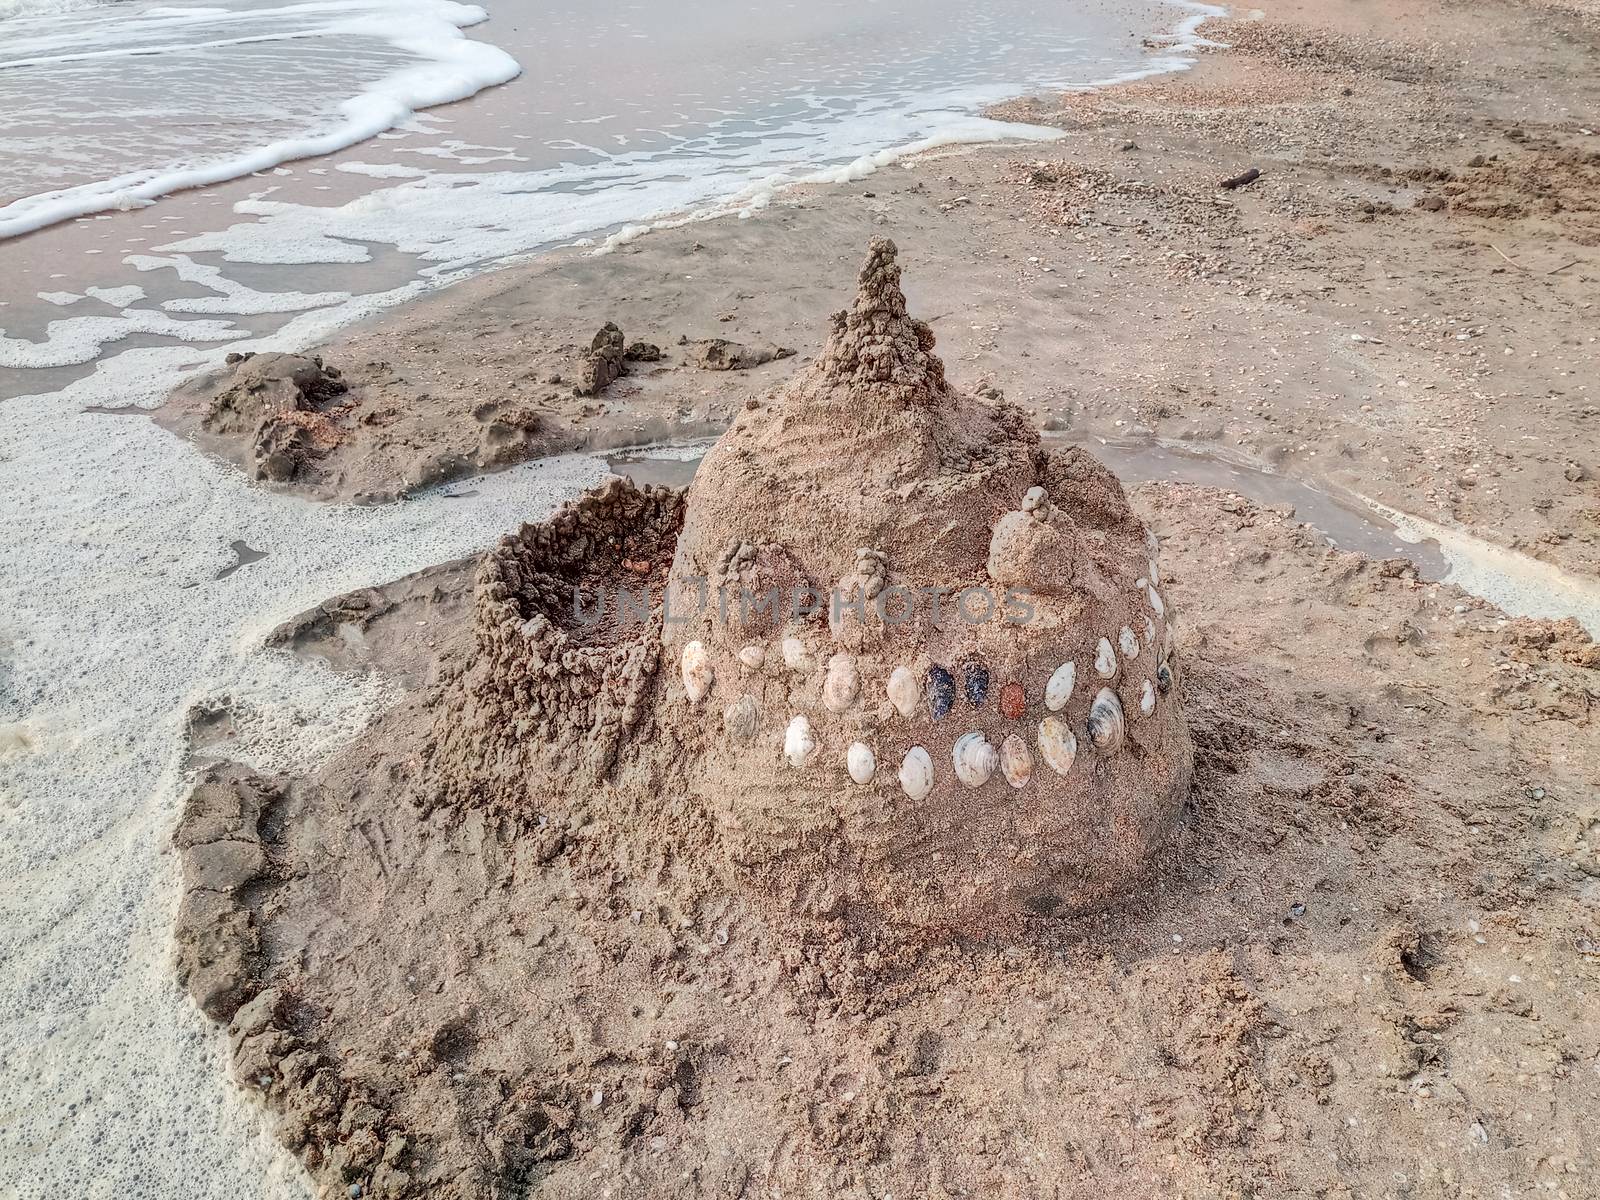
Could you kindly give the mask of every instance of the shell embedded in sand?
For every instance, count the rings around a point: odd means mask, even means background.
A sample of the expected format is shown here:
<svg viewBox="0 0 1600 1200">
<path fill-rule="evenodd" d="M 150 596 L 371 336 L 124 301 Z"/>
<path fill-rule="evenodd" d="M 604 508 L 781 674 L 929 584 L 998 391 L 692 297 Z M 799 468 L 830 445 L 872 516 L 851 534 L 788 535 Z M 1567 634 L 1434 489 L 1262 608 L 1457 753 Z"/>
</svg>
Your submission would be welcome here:
<svg viewBox="0 0 1600 1200">
<path fill-rule="evenodd" d="M 1102 688 L 1096 696 L 1091 706 L 1087 722 L 1087 730 L 1092 743 L 1101 750 L 1114 751 L 1122 746 L 1126 733 L 1126 728 L 1123 707 L 1116 693 L 1107 688 Z"/>
<path fill-rule="evenodd" d="M 1041 753 L 1047 763 L 1057 774 L 1066 775 L 1071 769 L 1075 760 L 1077 747 L 1076 737 L 1060 718 L 1049 717 L 1040 722 L 1038 733 L 1038 740 Z"/>
<path fill-rule="evenodd" d="M 934 780 L 932 760 L 926 749 L 921 746 L 914 746 L 906 754 L 897 774 L 904 793 L 912 800 L 922 800 L 932 791 Z"/>
<path fill-rule="evenodd" d="M 1045 691 L 1045 705 L 1052 712 L 1060 712 L 1069 701 L 1075 687 L 1076 673 L 1075 663 L 1069 661 L 1058 667 L 1048 680 Z"/>
<path fill-rule="evenodd" d="M 839 654 L 831 657 L 823 687 L 823 704 L 832 712 L 838 714 L 847 711 L 855 702 L 860 690 L 860 679 L 853 656 Z"/>
<path fill-rule="evenodd" d="M 1141 618 L 1144 642 L 1146 646 L 1152 647 L 1156 646 L 1158 630 L 1156 624 L 1149 614 L 1142 614 Z"/>
<path fill-rule="evenodd" d="M 1114 649 L 1109 639 L 1102 637 L 1098 642 L 1095 664 L 1096 671 L 1102 678 L 1111 679 L 1117 672 L 1117 661 Z"/>
<path fill-rule="evenodd" d="M 1119 636 L 1119 646 L 1125 659 L 1136 658 L 1140 651 L 1139 641 L 1130 626 L 1124 626 L 1121 630 Z"/>
<path fill-rule="evenodd" d="M 1042 486 L 1034 486 L 1025 493 L 1020 507 L 1023 512 L 1041 513 L 1041 520 L 1048 512 L 1048 494 Z"/>
<path fill-rule="evenodd" d="M 888 697 L 902 717 L 911 717 L 916 711 L 920 703 L 922 690 L 913 672 L 905 666 L 895 667 L 886 684 L 886 690 Z"/>
<path fill-rule="evenodd" d="M 1154 558 L 1150 558 L 1148 565 L 1149 579 L 1154 584 L 1159 585 L 1161 581 L 1160 571 L 1158 561 Z"/>
<path fill-rule="evenodd" d="M 963 669 L 963 682 L 965 695 L 969 704 L 974 707 L 981 707 L 987 697 L 990 684 L 990 675 L 988 669 L 980 664 L 968 664 Z"/>
<path fill-rule="evenodd" d="M 783 639 L 781 650 L 785 666 L 798 673 L 805 673 L 814 668 L 815 662 L 803 641 L 795 637 Z"/>
<path fill-rule="evenodd" d="M 930 714 L 936 719 L 940 719 L 948 713 L 954 701 L 955 691 L 954 678 L 945 667 L 934 665 L 929 667 L 927 688 Z"/>
<path fill-rule="evenodd" d="M 761 644 L 754 643 L 743 646 L 738 652 L 738 659 L 742 666 L 753 671 L 759 670 L 763 667 L 766 657 L 766 647 Z"/>
<path fill-rule="evenodd" d="M 955 742 L 952 751 L 952 758 L 957 778 L 968 788 L 980 787 L 987 783 L 999 766 L 999 753 L 981 732 L 974 731 L 965 734 Z"/>
<path fill-rule="evenodd" d="M 1165 606 L 1161 597 L 1153 585 L 1146 588 L 1147 597 L 1150 605 L 1158 617 L 1164 616 L 1165 612 Z"/>
<path fill-rule="evenodd" d="M 747 744 L 753 740 L 757 731 L 759 714 L 758 707 L 753 697 L 749 695 L 743 695 L 724 711 L 724 728 L 728 735 L 736 741 Z"/>
<path fill-rule="evenodd" d="M 847 770 L 855 783 L 864 785 L 871 782 L 874 777 L 876 768 L 876 758 L 871 748 L 864 743 L 858 741 L 851 744 L 847 751 Z"/>
<path fill-rule="evenodd" d="M 1003 716 L 1011 720 L 1019 719 L 1025 713 L 1027 703 L 1025 690 L 1022 685 L 1013 681 L 1002 686 L 999 701 L 999 706 Z"/>
<path fill-rule="evenodd" d="M 792 767 L 799 768 L 808 765 L 816 756 L 819 746 L 810 722 L 804 715 L 796 715 L 791 720 L 786 730 L 784 744 L 784 755 Z"/>
<path fill-rule="evenodd" d="M 1026 786 L 1031 779 L 1033 771 L 1033 758 L 1025 740 L 1019 735 L 1014 733 L 1009 735 L 1003 740 L 1000 750 L 1000 770 L 1005 779 L 1013 788 L 1020 789 Z"/>
<path fill-rule="evenodd" d="M 691 641 L 685 646 L 681 660 L 681 671 L 685 691 L 691 703 L 697 703 L 707 695 L 712 685 L 714 674 L 706 648 L 700 641 Z"/>
<path fill-rule="evenodd" d="M 1156 691 L 1152 682 L 1147 679 L 1142 684 L 1139 704 L 1141 715 L 1148 716 L 1154 712 L 1156 704 Z"/>
<path fill-rule="evenodd" d="M 1169 661 L 1164 659 L 1158 666 L 1156 678 L 1158 687 L 1161 693 L 1165 694 L 1169 692 L 1174 682 L 1174 674 Z"/>
</svg>

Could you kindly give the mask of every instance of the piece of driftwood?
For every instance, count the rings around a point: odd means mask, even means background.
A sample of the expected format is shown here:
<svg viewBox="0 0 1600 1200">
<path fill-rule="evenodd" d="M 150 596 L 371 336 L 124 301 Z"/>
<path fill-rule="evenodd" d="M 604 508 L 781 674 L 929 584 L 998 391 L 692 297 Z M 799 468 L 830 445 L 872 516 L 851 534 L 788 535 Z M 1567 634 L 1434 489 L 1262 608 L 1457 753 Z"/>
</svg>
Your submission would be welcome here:
<svg viewBox="0 0 1600 1200">
<path fill-rule="evenodd" d="M 1519 263 L 1508 255 L 1501 249 L 1492 243 L 1489 243 L 1490 248 L 1505 261 L 1513 267 L 1522 271 L 1528 271 L 1528 268 Z"/>
<path fill-rule="evenodd" d="M 1231 190 L 1251 184 L 1259 178 L 1262 172 L 1258 169 L 1253 167 L 1238 175 L 1222 180 L 1219 185 L 1223 189 Z"/>
</svg>

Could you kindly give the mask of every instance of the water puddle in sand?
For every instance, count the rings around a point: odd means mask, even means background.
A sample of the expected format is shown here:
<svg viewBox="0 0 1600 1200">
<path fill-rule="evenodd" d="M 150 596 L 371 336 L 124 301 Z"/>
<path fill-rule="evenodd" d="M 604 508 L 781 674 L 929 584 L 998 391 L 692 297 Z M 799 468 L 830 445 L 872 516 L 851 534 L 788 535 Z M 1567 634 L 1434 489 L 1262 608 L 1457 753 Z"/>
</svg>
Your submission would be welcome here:
<svg viewBox="0 0 1600 1200">
<path fill-rule="evenodd" d="M 1343 496 L 1256 466 L 1185 448 L 1150 444 L 1128 445 L 1095 441 L 1090 450 L 1128 485 L 1151 481 L 1188 483 L 1234 491 L 1260 504 L 1292 507 L 1295 518 L 1319 532 L 1334 548 L 1378 559 L 1403 558 L 1412 563 L 1423 581 L 1451 583 L 1498 606 L 1511 615 L 1555 618 L 1574 617 L 1594 636 L 1600 636 L 1600 586 L 1517 552 L 1379 505 L 1359 495 Z M 688 485 L 710 444 L 710 440 L 638 447 L 605 458 L 610 469 L 641 484 Z M 1045 444 L 1070 445 L 1073 439 L 1046 433 Z"/>
<path fill-rule="evenodd" d="M 226 579 L 244 567 L 269 557 L 266 552 L 256 550 L 250 547 L 242 540 L 234 540 L 230 547 L 235 557 L 235 561 L 217 572 L 213 579 L 220 580 Z"/>
</svg>

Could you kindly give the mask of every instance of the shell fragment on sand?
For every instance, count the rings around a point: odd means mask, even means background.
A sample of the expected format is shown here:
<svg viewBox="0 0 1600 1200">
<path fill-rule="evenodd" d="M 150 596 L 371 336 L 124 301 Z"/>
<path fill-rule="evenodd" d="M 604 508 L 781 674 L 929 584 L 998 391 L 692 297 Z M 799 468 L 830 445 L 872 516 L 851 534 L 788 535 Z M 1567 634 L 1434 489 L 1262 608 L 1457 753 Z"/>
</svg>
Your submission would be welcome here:
<svg viewBox="0 0 1600 1200">
<path fill-rule="evenodd" d="M 870 783 L 874 777 L 876 769 L 876 758 L 871 748 L 864 743 L 858 741 L 851 744 L 847 752 L 847 770 L 854 782 L 863 785 Z"/>
<path fill-rule="evenodd" d="M 1077 749 L 1076 737 L 1064 721 L 1056 717 L 1047 717 L 1039 724 L 1038 739 L 1041 754 L 1047 764 L 1058 774 L 1063 776 L 1069 773 L 1075 761 Z"/>
<path fill-rule="evenodd" d="M 955 742 L 951 753 L 956 776 L 968 788 L 978 788 L 987 783 L 999 766 L 999 753 L 982 732 L 974 731 L 965 734 Z"/>
<path fill-rule="evenodd" d="M 936 719 L 940 719 L 947 715 L 954 703 L 955 691 L 955 682 L 950 672 L 942 666 L 934 665 L 928 669 L 927 689 L 930 713 Z"/>
<path fill-rule="evenodd" d="M 823 688 L 823 702 L 830 712 L 841 715 L 854 704 L 860 690 L 860 679 L 854 658 L 848 655 L 840 654 L 833 656 L 830 660 Z"/>
<path fill-rule="evenodd" d="M 1101 678 L 1109 679 L 1115 676 L 1117 672 L 1117 661 L 1114 649 L 1109 639 L 1102 637 L 1098 642 L 1095 664 L 1096 672 Z"/>
<path fill-rule="evenodd" d="M 967 701 L 974 708 L 981 707 L 987 698 L 990 682 L 989 670 L 981 664 L 971 663 L 963 667 L 963 678 L 964 690 Z"/>
<path fill-rule="evenodd" d="M 1120 748 L 1126 735 L 1125 717 L 1121 702 L 1115 692 L 1108 688 L 1102 688 L 1092 703 L 1087 723 L 1087 729 L 1090 739 L 1098 749 L 1108 752 L 1113 752 Z"/>
<path fill-rule="evenodd" d="M 724 728 L 729 737 L 743 745 L 753 742 L 758 726 L 759 713 L 757 703 L 751 695 L 743 695 L 724 711 Z"/>
<path fill-rule="evenodd" d="M 934 777 L 932 760 L 926 749 L 920 746 L 914 746 L 906 753 L 898 773 L 899 782 L 906 796 L 914 801 L 919 801 L 927 797 L 933 788 Z"/>
<path fill-rule="evenodd" d="M 710 664 L 706 647 L 699 641 L 691 641 L 685 646 L 681 659 L 681 673 L 686 694 L 691 704 L 697 704 L 709 693 L 714 677 L 714 670 Z"/>
<path fill-rule="evenodd" d="M 913 673 L 908 667 L 900 666 L 892 670 L 886 685 L 886 692 L 891 702 L 902 717 L 911 717 L 916 712 L 921 700 L 922 690 Z"/>
<path fill-rule="evenodd" d="M 1000 749 L 1000 767 L 1002 774 L 1010 786 L 1016 789 L 1024 788 L 1031 779 L 1033 771 L 1033 757 L 1028 747 L 1026 740 L 1016 733 L 1012 733 L 1005 738 Z"/>
<path fill-rule="evenodd" d="M 799 768 L 807 766 L 817 755 L 819 747 L 814 731 L 808 719 L 802 715 L 796 715 L 791 720 L 786 730 L 784 744 L 784 755 L 792 767 Z"/>
<path fill-rule="evenodd" d="M 1045 691 L 1045 705 L 1051 712 L 1058 712 L 1065 708 L 1073 693 L 1076 679 L 1076 664 L 1070 661 L 1060 665 L 1051 676 L 1047 683 Z"/>
</svg>

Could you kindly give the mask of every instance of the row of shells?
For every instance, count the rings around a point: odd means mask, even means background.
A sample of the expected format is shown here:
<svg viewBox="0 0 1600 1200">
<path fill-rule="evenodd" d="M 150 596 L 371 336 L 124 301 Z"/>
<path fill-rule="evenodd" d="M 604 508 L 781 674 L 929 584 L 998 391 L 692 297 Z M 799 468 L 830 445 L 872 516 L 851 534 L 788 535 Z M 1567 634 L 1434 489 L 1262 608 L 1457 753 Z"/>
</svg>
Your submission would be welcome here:
<svg viewBox="0 0 1600 1200">
<path fill-rule="evenodd" d="M 903 718 L 913 716 L 926 697 L 929 712 L 936 721 L 951 712 L 957 693 L 957 678 L 945 665 L 929 666 L 924 684 L 908 666 L 896 666 L 885 683 L 886 696 Z M 1149 615 L 1142 616 L 1142 637 L 1129 624 L 1122 627 L 1114 644 L 1109 636 L 1098 639 L 1093 667 L 1100 679 L 1113 680 L 1125 666 L 1147 652 L 1154 654 L 1161 630 Z M 854 657 L 838 653 L 830 658 L 823 684 L 821 701 L 829 711 L 840 715 L 855 705 L 863 687 Z M 685 692 L 691 704 L 699 704 L 710 692 L 716 676 L 705 645 L 693 640 L 683 649 L 680 667 Z M 1077 667 L 1070 660 L 1057 667 L 1045 685 L 1043 700 L 1048 711 L 1059 712 L 1067 705 L 1077 683 Z M 991 683 L 989 669 L 978 662 L 962 666 L 961 691 L 974 709 L 986 703 Z M 1028 699 L 1022 684 L 1012 681 L 1000 688 L 999 705 L 1008 720 L 1022 717 Z M 792 670 L 804 673 L 814 669 L 815 661 L 800 639 L 788 638 L 781 645 L 784 664 Z M 755 671 L 764 665 L 768 652 L 765 646 L 749 645 L 739 651 L 740 665 Z M 1141 580 L 1159 614 L 1163 611 L 1158 592 Z M 1164 654 L 1157 668 L 1158 677 L 1167 670 Z"/>
<path fill-rule="evenodd" d="M 1009 733 L 997 748 L 982 731 L 973 731 L 964 734 L 952 745 L 951 758 L 955 777 L 965 787 L 975 789 L 986 785 L 997 772 L 1016 790 L 1026 787 L 1034 774 L 1034 754 L 1021 734 Z M 1101 688 L 1091 705 L 1084 732 L 1089 742 L 1104 753 L 1114 753 L 1126 739 L 1126 718 L 1120 698 L 1109 688 Z M 1064 720 L 1053 716 L 1044 718 L 1037 727 L 1037 744 L 1040 756 L 1057 775 L 1067 776 L 1078 756 L 1078 738 Z M 921 800 L 931 792 L 935 783 L 934 761 L 926 748 L 917 744 L 906 752 L 896 774 L 901 788 L 911 800 Z M 807 716 L 794 715 L 785 731 L 783 754 L 792 768 L 801 769 L 814 765 L 822 753 L 820 743 Z M 879 770 L 875 751 L 864 742 L 856 741 L 847 748 L 845 765 L 851 779 L 860 786 L 873 782 Z M 1147 680 L 1141 696 L 1141 711 L 1147 715 L 1155 710 L 1155 689 Z"/>
</svg>

